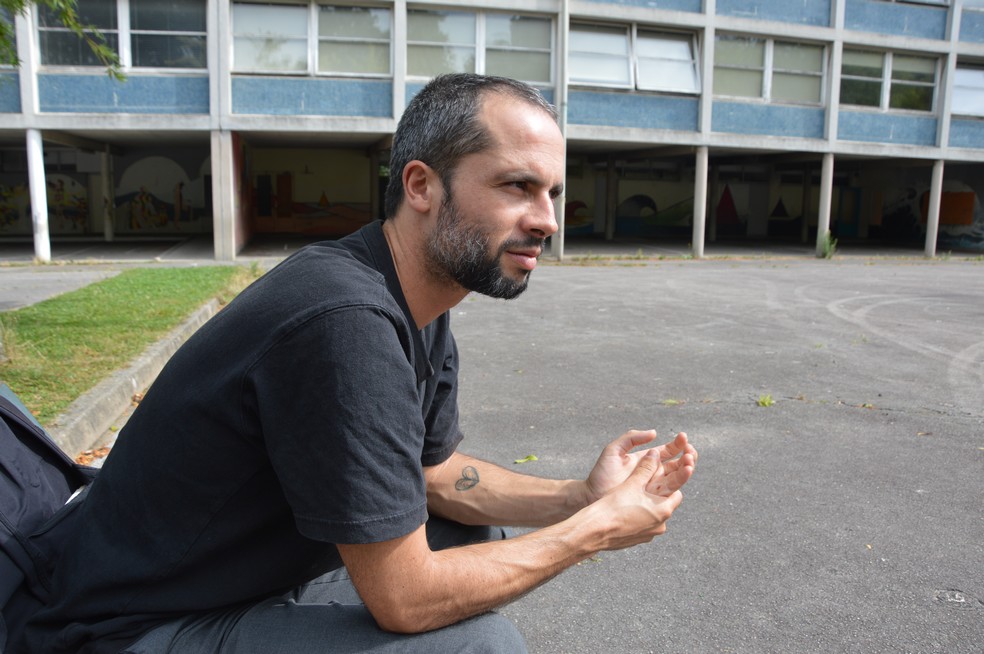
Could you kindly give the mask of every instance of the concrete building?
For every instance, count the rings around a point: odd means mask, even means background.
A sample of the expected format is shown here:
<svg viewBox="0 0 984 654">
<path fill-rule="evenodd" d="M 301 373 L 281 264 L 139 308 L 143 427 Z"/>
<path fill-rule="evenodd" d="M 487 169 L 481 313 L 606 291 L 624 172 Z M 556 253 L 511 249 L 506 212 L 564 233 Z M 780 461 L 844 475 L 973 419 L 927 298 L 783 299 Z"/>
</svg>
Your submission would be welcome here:
<svg viewBox="0 0 984 654">
<path fill-rule="evenodd" d="M 551 240 L 552 253 L 562 256 L 565 238 L 684 240 L 701 257 L 706 242 L 733 238 L 822 244 L 828 231 L 842 242 L 893 243 L 934 255 L 939 250 L 984 250 L 984 0 L 475 0 L 471 2 L 279 0 L 78 0 L 83 20 L 99 28 L 120 57 L 127 80 L 115 82 L 80 41 L 38 8 L 14 20 L 20 68 L 0 68 L 0 239 L 32 239 L 37 259 L 48 260 L 52 238 L 212 238 L 216 260 L 232 260 L 249 240 L 271 233 L 335 237 L 379 216 L 390 138 L 409 99 L 434 75 L 455 70 L 506 75 L 532 82 L 559 108 L 567 143 L 568 188 L 561 210 L 563 230 Z"/>
</svg>

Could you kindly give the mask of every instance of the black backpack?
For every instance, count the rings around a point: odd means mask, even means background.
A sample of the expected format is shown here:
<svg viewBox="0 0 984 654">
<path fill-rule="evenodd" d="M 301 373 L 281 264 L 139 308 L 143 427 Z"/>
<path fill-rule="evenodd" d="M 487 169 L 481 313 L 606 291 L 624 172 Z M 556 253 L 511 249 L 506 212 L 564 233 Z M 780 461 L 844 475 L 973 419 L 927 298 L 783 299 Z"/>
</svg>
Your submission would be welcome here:
<svg viewBox="0 0 984 654">
<path fill-rule="evenodd" d="M 51 573 L 58 554 L 68 541 L 71 520 L 65 520 L 82 502 L 74 501 L 66 505 L 76 492 L 94 479 L 97 470 L 74 462 L 54 443 L 41 426 L 5 384 L 0 383 L 0 612 L 0 654 L 6 649 L 8 638 L 19 632 L 27 618 L 49 598 Z"/>
</svg>

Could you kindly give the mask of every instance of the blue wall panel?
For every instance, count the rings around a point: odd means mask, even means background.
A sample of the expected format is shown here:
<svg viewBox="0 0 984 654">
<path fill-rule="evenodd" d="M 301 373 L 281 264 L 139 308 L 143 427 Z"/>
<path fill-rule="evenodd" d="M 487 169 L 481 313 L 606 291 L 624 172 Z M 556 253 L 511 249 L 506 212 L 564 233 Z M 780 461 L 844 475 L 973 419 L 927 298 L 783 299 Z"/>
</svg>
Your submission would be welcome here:
<svg viewBox="0 0 984 654">
<path fill-rule="evenodd" d="M 0 113 L 21 113 L 19 78 L 18 72 L 4 72 L 0 74 Z"/>
<path fill-rule="evenodd" d="M 748 18 L 805 24 L 816 26 L 830 26 L 831 14 L 830 0 L 717 0 L 716 10 L 719 15 L 724 15 Z"/>
<path fill-rule="evenodd" d="M 971 119 L 951 119 L 949 146 L 954 147 L 975 148 L 984 149 L 984 121 Z"/>
<path fill-rule="evenodd" d="M 697 98 L 588 91 L 570 91 L 568 98 L 568 122 L 572 124 L 681 130 L 686 131 L 696 131 L 698 124 L 698 103 Z"/>
<path fill-rule="evenodd" d="M 984 12 L 969 10 L 965 7 L 961 14 L 961 21 L 959 33 L 959 40 L 967 42 L 984 43 Z"/>
<path fill-rule="evenodd" d="M 104 75 L 43 74 L 38 76 L 39 105 L 42 112 L 94 113 L 209 114 L 209 84 L 207 77 L 167 77 L 131 76 L 124 82 L 117 82 Z"/>
<path fill-rule="evenodd" d="M 947 8 L 942 7 L 890 2 L 879 0 L 847 0 L 845 15 L 845 28 L 854 30 L 935 39 L 944 39 L 946 32 Z"/>
<path fill-rule="evenodd" d="M 930 146 L 935 145 L 937 136 L 937 118 L 927 117 L 860 112 L 841 111 L 839 116 L 838 139 L 843 140 Z"/>
<path fill-rule="evenodd" d="M 232 80 L 232 97 L 233 113 L 245 114 L 386 117 L 392 117 L 392 82 L 388 80 L 347 80 L 312 78 L 237 77 Z"/>
<path fill-rule="evenodd" d="M 420 82 L 414 82 L 412 83 L 407 83 L 405 87 L 405 107 L 408 106 L 411 101 L 424 87 L 426 83 Z M 554 102 L 554 93 L 553 89 L 544 89 L 538 89 L 540 93 L 547 102 L 553 104 Z"/>
<path fill-rule="evenodd" d="M 613 4 L 644 7 L 654 9 L 660 9 L 675 10 L 693 12 L 702 12 L 702 0 L 593 0 L 599 4 Z"/>
<path fill-rule="evenodd" d="M 712 131 L 721 132 L 814 138 L 824 138 L 824 109 L 817 107 L 803 107 L 783 105 L 740 103 L 715 101 L 712 110 Z"/>
</svg>

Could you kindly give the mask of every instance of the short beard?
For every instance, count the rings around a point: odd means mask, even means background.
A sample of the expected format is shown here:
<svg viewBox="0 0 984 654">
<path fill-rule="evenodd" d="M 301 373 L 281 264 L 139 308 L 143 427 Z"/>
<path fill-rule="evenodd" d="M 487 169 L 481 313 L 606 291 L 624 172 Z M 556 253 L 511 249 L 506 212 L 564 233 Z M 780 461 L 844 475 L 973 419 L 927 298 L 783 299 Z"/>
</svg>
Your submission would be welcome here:
<svg viewBox="0 0 984 654">
<path fill-rule="evenodd" d="M 430 273 L 440 280 L 454 282 L 469 291 L 500 299 L 513 299 L 525 291 L 529 280 L 529 272 L 520 281 L 507 278 L 501 266 L 502 255 L 509 249 L 520 248 L 542 247 L 545 239 L 530 236 L 524 239 L 508 240 L 494 251 L 490 253 L 490 236 L 477 225 L 471 226 L 466 225 L 449 191 L 443 200 L 435 229 L 426 243 L 426 256 Z"/>
</svg>

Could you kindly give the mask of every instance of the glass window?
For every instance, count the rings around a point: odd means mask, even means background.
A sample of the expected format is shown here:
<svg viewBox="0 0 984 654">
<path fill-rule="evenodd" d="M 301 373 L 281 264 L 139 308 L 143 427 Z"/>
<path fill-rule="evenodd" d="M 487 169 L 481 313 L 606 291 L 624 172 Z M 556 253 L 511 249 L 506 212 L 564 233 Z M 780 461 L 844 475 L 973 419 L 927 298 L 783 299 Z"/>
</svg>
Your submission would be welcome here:
<svg viewBox="0 0 984 654">
<path fill-rule="evenodd" d="M 571 25 L 569 41 L 569 58 L 570 80 L 575 83 L 628 86 L 632 82 L 630 69 L 628 28 L 600 26 Z"/>
<path fill-rule="evenodd" d="M 840 103 L 877 107 L 881 106 L 882 83 L 884 64 L 884 54 L 859 51 L 844 50 L 842 64 L 842 74 L 840 94 Z"/>
<path fill-rule="evenodd" d="M 699 77 L 693 37 L 689 35 L 661 33 L 639 29 L 635 43 L 638 88 L 645 90 L 659 90 L 697 93 L 700 89 Z"/>
<path fill-rule="evenodd" d="M 713 92 L 717 95 L 724 95 L 748 97 L 763 97 L 766 42 L 760 39 L 722 35 L 717 37 L 715 48 L 715 66 Z"/>
<path fill-rule="evenodd" d="M 823 46 L 775 42 L 773 52 L 773 68 L 770 98 L 775 100 L 792 102 L 818 104 L 822 102 L 822 89 L 824 50 Z"/>
<path fill-rule="evenodd" d="M 475 55 L 476 15 L 468 12 L 407 10 L 407 36 L 408 40 L 407 63 L 408 74 L 414 76 L 433 77 L 443 73 L 464 72 L 475 73 L 476 59 Z"/>
<path fill-rule="evenodd" d="M 264 72 L 285 72 L 304 71 L 308 70 L 307 30 L 308 6 L 268 5 L 238 3 L 233 5 L 233 26 L 234 48 L 233 69 L 237 71 Z"/>
<path fill-rule="evenodd" d="M 372 74 L 389 75 L 391 71 L 391 13 L 388 8 L 320 6 L 319 18 L 318 72 L 327 73 Z"/>
<path fill-rule="evenodd" d="M 984 67 L 976 67 L 958 66 L 955 71 L 952 101 L 952 113 L 984 117 Z"/>
<path fill-rule="evenodd" d="M 899 55 L 894 55 L 892 62 L 892 81 L 890 91 L 889 107 L 896 109 L 906 109 L 924 111 L 932 111 L 936 73 L 936 60 L 931 58 Z"/>
<path fill-rule="evenodd" d="M 16 39 L 16 32 L 14 28 L 14 21 L 8 9 L 0 6 L 0 33 L 3 37 L 0 41 L 0 67 L 16 65 L 18 61 Z"/>
<path fill-rule="evenodd" d="M 485 74 L 513 77 L 528 82 L 548 83 L 552 80 L 551 61 L 552 22 L 549 18 L 504 14 L 486 14 L 485 19 Z"/>
<path fill-rule="evenodd" d="M 890 53 L 879 53 L 845 50 L 843 58 L 841 90 L 841 103 L 878 107 L 884 109 L 897 109 L 923 111 L 933 111 L 936 79 L 937 60 L 933 58 Z M 883 92 L 888 84 L 887 99 Z"/>
<path fill-rule="evenodd" d="M 155 0 L 129 0 L 132 65 L 138 67 L 199 68 L 206 68 L 206 8 L 203 0 L 170 0 L 166 3 Z"/>
<path fill-rule="evenodd" d="M 39 38 L 42 64 L 51 65 L 66 65 L 99 66 L 103 65 L 84 39 L 80 39 L 73 33 L 62 25 L 56 12 L 43 5 L 39 5 Z M 109 48 L 118 52 L 118 25 L 116 4 L 115 0 L 79 0 L 77 4 L 77 13 L 81 24 L 94 26 L 102 33 Z"/>
</svg>

